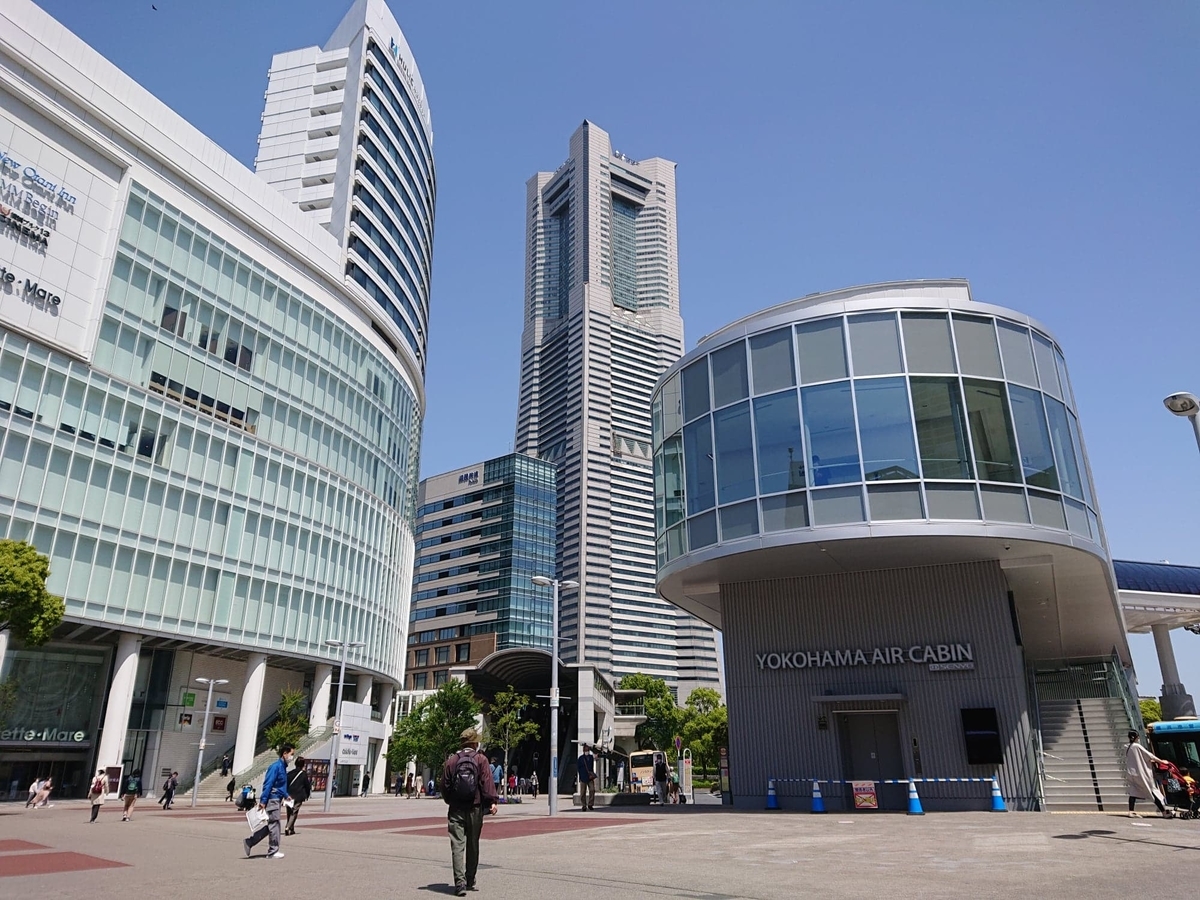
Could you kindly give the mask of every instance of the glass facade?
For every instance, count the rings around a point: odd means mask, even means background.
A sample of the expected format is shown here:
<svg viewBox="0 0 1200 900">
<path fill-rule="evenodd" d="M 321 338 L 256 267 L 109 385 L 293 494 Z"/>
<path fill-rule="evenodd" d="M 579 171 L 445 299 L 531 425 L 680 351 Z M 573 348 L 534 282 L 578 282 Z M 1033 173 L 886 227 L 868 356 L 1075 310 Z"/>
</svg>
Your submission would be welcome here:
<svg viewBox="0 0 1200 900">
<path fill-rule="evenodd" d="M 720 345 L 666 375 L 653 402 L 659 565 L 700 547 L 765 533 L 851 523 L 950 520 L 1034 524 L 1102 543 L 1063 355 L 1050 337 L 1005 317 L 948 310 L 886 310 L 812 317 Z"/>
<path fill-rule="evenodd" d="M 452 637 L 464 637 L 495 632 L 497 650 L 513 647 L 551 647 L 552 602 L 544 590 L 532 584 L 533 577 L 554 571 L 556 560 L 556 465 L 517 453 L 484 462 L 482 483 L 450 495 L 430 498 L 418 509 L 417 546 L 409 644 L 433 640 L 431 628 L 454 622 Z"/>
<path fill-rule="evenodd" d="M 357 663 L 394 680 L 399 680 L 413 527 L 420 415 L 415 394 L 381 352 L 329 309 L 134 182 L 123 219 L 92 366 L 67 357 L 6 331 L 0 332 L 0 536 L 29 540 L 51 558 L 50 590 L 65 597 L 68 617 L 131 630 L 145 629 L 259 650 L 327 657 L 326 637 L 350 632 L 369 643 Z"/>
</svg>

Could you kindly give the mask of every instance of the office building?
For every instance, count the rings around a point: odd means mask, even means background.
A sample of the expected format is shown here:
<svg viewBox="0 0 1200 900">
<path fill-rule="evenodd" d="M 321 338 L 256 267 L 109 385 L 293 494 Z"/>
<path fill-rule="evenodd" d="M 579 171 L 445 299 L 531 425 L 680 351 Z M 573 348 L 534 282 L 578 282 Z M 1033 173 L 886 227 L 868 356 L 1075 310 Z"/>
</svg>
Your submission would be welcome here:
<svg viewBox="0 0 1200 900">
<path fill-rule="evenodd" d="M 533 585 L 530 579 L 552 570 L 555 556 L 556 471 L 551 463 L 516 453 L 423 479 L 418 494 L 416 554 L 406 684 L 410 690 L 429 690 L 446 681 L 452 666 L 475 665 L 496 650 L 523 647 L 550 648 L 552 606 L 544 591 Z"/>
<path fill-rule="evenodd" d="M 562 592 L 562 659 L 589 663 L 618 682 L 626 674 L 641 672 L 665 678 L 683 701 L 692 687 L 719 683 L 712 630 L 682 615 L 655 592 L 654 473 L 650 429 L 650 395 L 657 378 L 683 353 L 683 326 L 680 314 L 674 163 L 660 158 L 634 160 L 614 150 L 607 133 L 586 120 L 570 138 L 570 157 L 554 172 L 540 172 L 527 182 L 526 283 L 516 450 L 557 465 L 559 577 L 583 586 Z"/>
<path fill-rule="evenodd" d="M 347 698 L 374 709 L 366 765 L 382 770 L 393 689 L 401 684 L 412 577 L 419 441 L 423 413 L 422 342 L 413 342 L 380 298 L 347 273 L 347 249 L 339 235 L 227 154 L 34 4 L 15 0 L 0 10 L 0 264 L 7 280 L 0 284 L 0 537 L 29 541 L 50 558 L 49 591 L 65 597 L 66 620 L 47 646 L 31 650 L 0 634 L 0 671 L 19 678 L 18 704 L 0 738 L 0 786 L 51 774 L 67 795 L 82 796 L 97 766 L 142 769 L 152 790 L 163 767 L 192 773 L 206 698 L 198 677 L 226 680 L 214 693 L 205 762 L 231 754 L 235 773 L 252 771 L 260 732 L 286 686 L 308 692 L 314 741 L 328 732 L 337 652 L 326 640 L 364 641 L 349 657 Z M 401 86 L 419 84 L 410 58 L 385 54 L 375 67 Z M 393 23 L 375 16 L 358 45 L 404 43 Z M 418 206 L 419 234 L 428 233 L 432 211 Z M 344 789 L 358 783 L 358 767 L 339 781 Z M 414 88 L 408 101 L 423 111 L 423 92 Z M 411 118 L 427 132 L 427 112 Z"/>
</svg>

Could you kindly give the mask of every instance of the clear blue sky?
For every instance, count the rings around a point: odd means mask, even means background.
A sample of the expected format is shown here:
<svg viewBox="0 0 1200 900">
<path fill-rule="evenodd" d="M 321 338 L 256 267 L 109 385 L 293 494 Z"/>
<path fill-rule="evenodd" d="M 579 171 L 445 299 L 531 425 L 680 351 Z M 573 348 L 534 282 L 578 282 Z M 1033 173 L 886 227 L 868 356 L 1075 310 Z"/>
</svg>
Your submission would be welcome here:
<svg viewBox="0 0 1200 900">
<path fill-rule="evenodd" d="M 611 133 L 616 147 L 634 158 L 657 155 L 677 161 L 682 305 L 688 343 L 741 315 L 810 292 L 889 279 L 966 276 L 977 299 L 1014 307 L 1038 318 L 1057 335 L 1067 355 L 1113 555 L 1200 565 L 1200 458 L 1186 422 L 1167 414 L 1160 399 L 1174 390 L 1200 391 L 1196 264 L 1200 256 L 1199 4 L 1184 2 L 921 3 L 653 2 L 600 5 L 562 2 L 392 2 L 392 6 L 422 69 L 432 111 L 439 182 L 423 472 L 428 475 L 509 451 L 514 429 L 523 284 L 524 181 L 536 171 L 556 168 L 566 156 L 568 137 L 586 116 Z M 43 7 L 241 161 L 251 166 L 271 54 L 324 42 L 350 0 L 153 0 L 42 0 Z M 1176 631 L 1175 644 L 1186 684 L 1200 696 L 1200 637 Z M 1160 677 L 1150 638 L 1133 638 L 1142 694 L 1156 694 Z"/>
</svg>

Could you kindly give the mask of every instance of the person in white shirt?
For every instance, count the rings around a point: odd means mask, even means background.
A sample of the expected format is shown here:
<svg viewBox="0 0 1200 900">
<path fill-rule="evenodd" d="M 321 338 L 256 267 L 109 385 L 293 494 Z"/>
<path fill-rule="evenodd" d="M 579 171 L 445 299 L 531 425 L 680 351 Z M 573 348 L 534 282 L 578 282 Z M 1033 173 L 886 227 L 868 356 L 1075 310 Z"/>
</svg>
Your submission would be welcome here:
<svg viewBox="0 0 1200 900">
<path fill-rule="evenodd" d="M 1164 762 L 1139 743 L 1139 732 L 1131 730 L 1128 734 L 1129 743 L 1126 750 L 1126 778 L 1129 803 L 1129 817 L 1136 817 L 1135 804 L 1138 799 L 1151 799 L 1163 817 L 1171 818 L 1172 814 L 1165 808 L 1162 795 L 1153 775 L 1152 764 Z"/>
<path fill-rule="evenodd" d="M 42 786 L 43 781 L 40 777 L 35 779 L 29 788 L 29 795 L 25 807 L 27 808 L 33 805 L 34 801 Z"/>
</svg>

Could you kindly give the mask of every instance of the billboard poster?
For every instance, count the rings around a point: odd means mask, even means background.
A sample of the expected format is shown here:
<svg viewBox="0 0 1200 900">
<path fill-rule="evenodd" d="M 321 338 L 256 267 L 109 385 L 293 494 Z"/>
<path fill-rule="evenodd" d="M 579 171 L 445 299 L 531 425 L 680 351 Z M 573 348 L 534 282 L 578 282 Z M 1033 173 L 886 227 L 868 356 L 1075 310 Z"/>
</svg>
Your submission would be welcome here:
<svg viewBox="0 0 1200 900">
<path fill-rule="evenodd" d="M 329 759 L 305 759 L 305 769 L 310 779 L 311 789 L 313 793 L 325 792 L 327 788 L 330 765 Z"/>
</svg>

